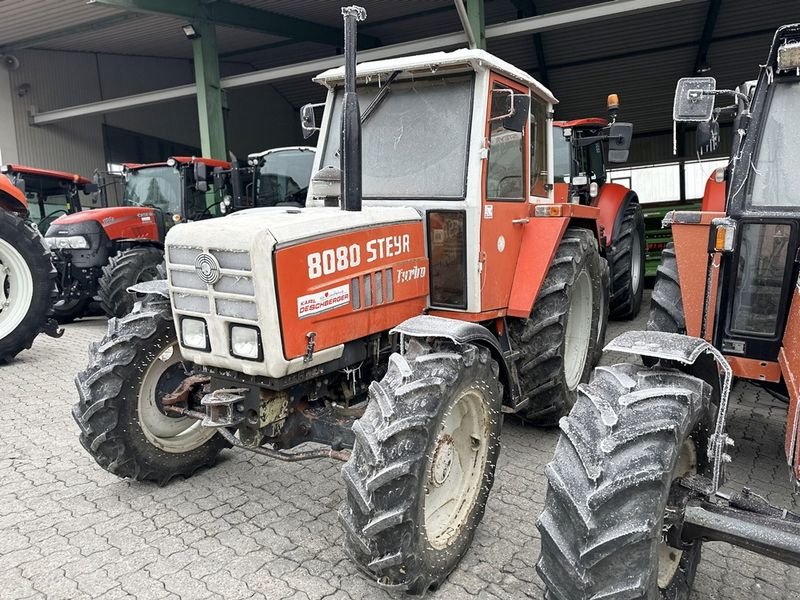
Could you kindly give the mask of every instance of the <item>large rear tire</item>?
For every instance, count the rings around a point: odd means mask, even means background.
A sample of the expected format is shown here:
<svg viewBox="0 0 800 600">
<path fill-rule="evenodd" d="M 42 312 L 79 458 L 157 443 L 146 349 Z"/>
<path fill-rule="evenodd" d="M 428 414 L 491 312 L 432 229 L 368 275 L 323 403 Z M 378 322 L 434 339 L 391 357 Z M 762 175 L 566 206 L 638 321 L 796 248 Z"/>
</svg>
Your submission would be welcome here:
<svg viewBox="0 0 800 600">
<path fill-rule="evenodd" d="M 383 586 L 421 595 L 444 580 L 466 552 L 483 515 L 498 456 L 501 421 L 502 387 L 498 380 L 498 366 L 487 349 L 468 344 L 459 347 L 449 342 L 425 343 L 412 339 L 404 356 L 392 354 L 385 377 L 370 386 L 370 400 L 365 415 L 353 425 L 356 441 L 351 457 L 342 470 L 348 496 L 338 512 L 345 532 L 345 549 L 361 569 Z"/>
<path fill-rule="evenodd" d="M 661 262 L 657 270 L 656 278 L 651 299 L 650 312 L 647 326 L 647 330 L 664 332 L 685 334 L 686 330 L 684 310 L 681 293 L 674 243 L 669 243 L 662 252 Z"/>
<path fill-rule="evenodd" d="M 111 257 L 108 264 L 103 267 L 101 276 L 98 282 L 98 292 L 104 312 L 110 317 L 122 317 L 130 313 L 137 299 L 134 295 L 128 292 L 128 288 L 138 283 L 162 278 L 158 268 L 163 263 L 163 251 L 153 247 L 142 247 L 123 251 Z"/>
<path fill-rule="evenodd" d="M 50 251 L 45 246 L 39 232 L 31 223 L 17 215 L 0 208 L 0 363 L 10 360 L 22 350 L 30 348 L 34 339 L 46 323 L 52 307 L 56 271 L 52 263 Z"/>
<path fill-rule="evenodd" d="M 594 361 L 599 359 L 598 345 L 602 349 L 605 334 L 602 330 L 607 318 L 607 296 L 602 287 L 608 280 L 603 270 L 595 236 L 586 229 L 568 229 L 563 236 L 535 303 L 529 319 L 508 319 L 508 332 L 514 349 L 519 352 L 516 365 L 527 404 L 520 414 L 522 418 L 536 425 L 553 426 L 574 404 L 579 383 L 588 381 Z"/>
<path fill-rule="evenodd" d="M 645 252 L 646 248 L 644 219 L 641 206 L 638 202 L 630 202 L 625 209 L 621 223 L 608 254 L 612 277 L 610 301 L 610 318 L 617 320 L 629 320 L 635 318 L 640 311 L 644 288 L 645 270 Z"/>
<path fill-rule="evenodd" d="M 168 415 L 160 409 L 160 399 L 165 394 L 175 391 L 194 365 L 182 360 L 169 305 L 163 302 L 156 304 L 138 304 L 135 310 L 124 318 L 109 320 L 108 332 L 101 342 L 90 346 L 89 366 L 75 377 L 80 402 L 73 406 L 72 414 L 80 429 L 80 442 L 100 466 L 119 477 L 153 481 L 163 485 L 176 476 L 188 477 L 201 467 L 213 465 L 218 453 L 228 445 L 212 428 L 204 428 L 196 419 Z"/>
<path fill-rule="evenodd" d="M 541 554 L 536 568 L 546 586 L 548 598 L 555 600 L 588 600 L 594 598 L 636 600 L 687 600 L 702 550 L 700 540 L 683 550 L 671 547 L 662 537 L 670 516 L 682 514 L 687 495 L 673 492 L 680 489 L 677 480 L 686 475 L 710 473 L 706 447 L 709 425 L 712 388 L 701 380 L 676 370 L 651 370 L 628 363 L 596 368 L 593 382 L 580 388 L 579 399 L 569 416 L 561 421 L 561 433 L 552 462 L 545 468 L 548 484 L 544 510 L 537 523 L 541 536 Z"/>
</svg>

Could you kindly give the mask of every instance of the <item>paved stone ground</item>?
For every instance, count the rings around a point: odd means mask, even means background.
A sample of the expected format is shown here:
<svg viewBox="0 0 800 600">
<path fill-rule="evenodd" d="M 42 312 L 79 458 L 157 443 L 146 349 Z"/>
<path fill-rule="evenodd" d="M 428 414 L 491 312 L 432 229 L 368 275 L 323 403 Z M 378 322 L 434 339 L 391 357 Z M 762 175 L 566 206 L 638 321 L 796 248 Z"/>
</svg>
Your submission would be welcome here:
<svg viewBox="0 0 800 600">
<path fill-rule="evenodd" d="M 104 321 L 96 319 L 70 325 L 62 340 L 41 338 L 14 363 L 0 369 L 0 598 L 18 600 L 26 598 L 116 598 L 337 599 L 378 599 L 390 597 L 364 579 L 343 554 L 335 511 L 342 498 L 338 464 L 325 461 L 283 465 L 244 452 L 225 451 L 217 467 L 196 474 L 192 479 L 175 481 L 165 487 L 120 480 L 100 469 L 79 445 L 70 409 L 76 398 L 72 375 L 85 365 L 87 345 L 105 332 Z M 533 569 L 540 546 L 534 522 L 542 507 L 544 488 L 543 466 L 550 458 L 557 433 L 525 427 L 508 419 L 504 427 L 503 448 L 487 512 L 466 558 L 434 598 L 449 599 L 542 598 L 542 587 Z M 755 388 L 745 385 L 737 387 L 731 428 L 737 444 L 730 480 L 736 485 L 748 485 L 782 505 L 790 504 L 790 484 L 781 451 L 786 408 Z M 795 599 L 800 597 L 800 570 L 726 545 L 707 545 L 698 573 L 693 600 Z M 632 325 L 612 324 L 610 336 Z"/>
</svg>

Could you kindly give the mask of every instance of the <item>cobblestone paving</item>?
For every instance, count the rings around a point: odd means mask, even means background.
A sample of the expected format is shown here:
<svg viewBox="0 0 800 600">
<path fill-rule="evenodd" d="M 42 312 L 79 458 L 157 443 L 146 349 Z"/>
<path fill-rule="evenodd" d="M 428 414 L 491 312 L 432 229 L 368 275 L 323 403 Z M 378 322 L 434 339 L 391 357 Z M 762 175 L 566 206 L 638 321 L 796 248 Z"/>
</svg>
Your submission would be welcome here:
<svg viewBox="0 0 800 600">
<path fill-rule="evenodd" d="M 95 319 L 70 325 L 60 341 L 42 337 L 15 362 L 0 369 L 0 599 L 63 598 L 286 599 L 373 599 L 390 598 L 360 575 L 343 553 L 335 511 L 343 496 L 336 463 L 324 461 L 285 465 L 241 452 L 225 451 L 216 467 L 163 487 L 120 480 L 99 468 L 79 445 L 70 409 L 76 398 L 72 375 L 85 365 L 87 345 L 105 332 L 104 321 Z M 534 523 L 542 507 L 544 486 L 543 466 L 550 458 L 557 434 L 528 428 L 507 418 L 495 486 L 471 550 L 440 591 L 428 597 L 443 599 L 542 598 L 542 587 L 533 569 L 540 545 Z M 737 444 L 729 482 L 750 486 L 783 506 L 791 503 L 789 479 L 781 452 L 786 408 L 752 386 L 737 387 L 731 428 Z M 693 600 L 800 599 L 800 570 L 723 544 L 707 545 L 698 573 Z M 632 325 L 612 324 L 609 337 Z"/>
</svg>

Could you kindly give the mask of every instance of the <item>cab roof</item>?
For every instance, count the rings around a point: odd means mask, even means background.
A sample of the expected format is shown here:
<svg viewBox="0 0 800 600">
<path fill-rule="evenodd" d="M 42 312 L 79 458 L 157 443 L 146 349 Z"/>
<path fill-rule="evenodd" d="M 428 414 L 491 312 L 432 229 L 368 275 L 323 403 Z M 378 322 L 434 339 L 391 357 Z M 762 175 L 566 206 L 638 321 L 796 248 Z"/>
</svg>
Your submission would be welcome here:
<svg viewBox="0 0 800 600">
<path fill-rule="evenodd" d="M 220 167 L 224 169 L 231 168 L 231 163 L 227 161 L 216 159 L 203 157 L 175 156 L 169 157 L 175 160 L 179 164 L 186 164 L 203 163 L 210 167 Z M 135 170 L 153 167 L 168 166 L 167 161 L 152 163 L 123 163 L 124 167 L 130 170 Z"/>
<path fill-rule="evenodd" d="M 554 121 L 554 126 L 562 128 L 603 128 L 608 126 L 609 124 L 606 119 L 595 117 L 587 118 L 566 121 Z"/>
<path fill-rule="evenodd" d="M 19 173 L 28 174 L 71 182 L 80 186 L 92 183 L 89 179 L 77 174 L 53 170 L 43 169 L 10 163 L 2 166 L 3 172 L 8 174 Z"/>
<path fill-rule="evenodd" d="M 448 52 L 443 51 L 382 60 L 359 63 L 356 70 L 358 77 L 377 75 L 388 75 L 395 71 L 409 71 L 434 70 L 442 67 L 463 66 L 475 71 L 491 70 L 508 77 L 528 87 L 538 96 L 555 105 L 558 101 L 550 90 L 524 71 L 507 62 L 502 60 L 483 50 L 477 49 L 460 49 Z M 344 80 L 344 65 L 323 72 L 315 77 L 314 81 L 331 88 Z"/>
</svg>

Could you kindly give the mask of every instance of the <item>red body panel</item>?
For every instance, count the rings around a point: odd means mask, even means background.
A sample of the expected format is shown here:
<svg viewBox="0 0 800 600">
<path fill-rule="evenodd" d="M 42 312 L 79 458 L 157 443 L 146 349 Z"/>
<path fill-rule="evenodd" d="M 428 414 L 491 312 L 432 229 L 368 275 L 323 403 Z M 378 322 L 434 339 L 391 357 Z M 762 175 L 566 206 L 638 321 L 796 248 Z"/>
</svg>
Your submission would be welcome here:
<svg viewBox="0 0 800 600">
<path fill-rule="evenodd" d="M 100 208 L 89 211 L 84 211 L 63 216 L 55 220 L 50 227 L 54 227 L 92 220 L 99 222 L 105 231 L 110 240 L 135 239 L 163 242 L 159 235 L 157 223 L 157 219 L 160 218 L 152 208 L 130 206 L 126 207 L 118 207 Z"/>
<path fill-rule="evenodd" d="M 23 192 L 13 184 L 9 178 L 5 176 L 0 176 L 0 208 L 14 212 L 23 213 L 27 215 L 28 209 L 28 205 L 27 200 Z"/>
<path fill-rule="evenodd" d="M 614 224 L 623 204 L 625 198 L 630 191 L 628 188 L 616 183 L 606 183 L 600 189 L 598 195 L 593 201 L 593 205 L 599 209 L 599 217 L 598 221 L 603 233 L 607 246 L 611 245 L 612 241 Z"/>
<path fill-rule="evenodd" d="M 529 318 L 535 300 L 549 268 L 559 243 L 569 221 L 569 217 L 541 217 L 530 218 L 529 222 L 522 226 L 522 237 L 521 246 L 511 289 L 507 314 L 514 317 Z"/>
<path fill-rule="evenodd" d="M 705 185 L 701 208 L 702 211 L 725 212 L 726 192 L 726 185 L 725 181 L 717 182 L 713 173 L 708 179 Z"/>
<path fill-rule="evenodd" d="M 593 128 L 602 128 L 607 127 L 609 123 L 606 119 L 595 117 L 588 118 L 585 118 L 568 121 L 554 121 L 554 126 L 562 128 L 578 128 L 582 127 Z"/>
<path fill-rule="evenodd" d="M 306 352 L 310 332 L 315 332 L 315 349 L 320 350 L 390 329 L 407 319 L 425 311 L 429 289 L 429 269 L 425 249 L 425 239 L 422 222 L 414 222 L 382 226 L 323 238 L 280 249 L 275 253 L 275 268 L 280 277 L 277 283 L 284 354 L 287 359 L 302 357 Z M 327 253 L 332 257 L 329 264 L 337 267 L 334 273 L 312 276 L 312 270 L 323 263 L 312 260 Z"/>
<path fill-rule="evenodd" d="M 779 354 L 779 363 L 789 392 L 790 400 L 786 430 L 785 447 L 785 453 L 794 475 L 795 479 L 800 480 L 800 289 L 796 286 L 794 291 L 787 324 L 783 339 L 783 344 Z"/>
</svg>

